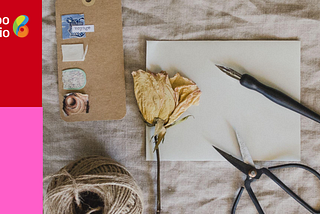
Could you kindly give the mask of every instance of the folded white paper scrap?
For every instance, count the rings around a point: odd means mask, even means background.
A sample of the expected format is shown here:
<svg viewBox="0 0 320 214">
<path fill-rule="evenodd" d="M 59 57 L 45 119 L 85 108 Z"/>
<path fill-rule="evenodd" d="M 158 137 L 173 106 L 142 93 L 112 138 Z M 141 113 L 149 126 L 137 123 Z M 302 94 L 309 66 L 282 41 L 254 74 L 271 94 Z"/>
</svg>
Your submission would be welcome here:
<svg viewBox="0 0 320 214">
<path fill-rule="evenodd" d="M 63 60 L 62 60 L 63 62 L 78 61 L 84 61 L 88 50 L 88 46 L 87 44 L 86 48 L 84 52 L 83 44 L 69 44 L 65 45 L 62 45 L 62 50 Z"/>
</svg>

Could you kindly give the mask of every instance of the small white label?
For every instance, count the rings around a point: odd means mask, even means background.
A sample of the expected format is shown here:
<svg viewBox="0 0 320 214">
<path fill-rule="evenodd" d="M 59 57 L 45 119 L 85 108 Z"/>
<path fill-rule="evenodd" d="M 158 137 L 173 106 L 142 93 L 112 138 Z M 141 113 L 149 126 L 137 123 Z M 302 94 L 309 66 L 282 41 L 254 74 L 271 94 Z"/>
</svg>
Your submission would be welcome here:
<svg viewBox="0 0 320 214">
<path fill-rule="evenodd" d="M 94 25 L 81 25 L 77 26 L 72 26 L 72 33 L 81 33 L 94 32 Z"/>
</svg>

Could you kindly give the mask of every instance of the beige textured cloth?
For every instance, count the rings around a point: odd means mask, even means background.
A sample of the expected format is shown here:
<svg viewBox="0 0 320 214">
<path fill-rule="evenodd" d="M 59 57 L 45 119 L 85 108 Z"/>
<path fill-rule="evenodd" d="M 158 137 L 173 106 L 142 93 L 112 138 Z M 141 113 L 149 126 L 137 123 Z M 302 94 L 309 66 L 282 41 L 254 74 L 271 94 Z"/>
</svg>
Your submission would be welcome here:
<svg viewBox="0 0 320 214">
<path fill-rule="evenodd" d="M 109 156 L 124 165 L 132 174 L 143 191 L 145 202 L 145 213 L 154 213 L 155 208 L 156 178 L 156 163 L 145 161 L 145 128 L 139 114 L 133 91 L 133 82 L 130 72 L 145 67 L 145 56 L 146 40 L 273 40 L 292 39 L 301 41 L 301 103 L 320 113 L 320 2 L 316 0 L 269 1 L 253 0 L 212 1 L 208 0 L 162 0 L 156 1 L 134 0 L 123 0 L 123 25 L 127 106 L 127 115 L 121 121 L 108 121 L 67 123 L 60 119 L 59 112 L 55 27 L 55 13 L 54 0 L 43 0 L 43 96 L 44 118 L 44 176 L 52 174 L 70 162 L 86 155 L 102 155 Z M 186 214 L 220 214 L 229 213 L 236 193 L 242 183 L 242 175 L 227 162 L 162 162 L 162 191 L 163 213 Z M 298 214 L 309 213 L 270 181 L 265 178 L 252 185 L 266 213 L 279 214 Z M 291 188 L 320 210 L 320 181 L 311 176 L 305 175 L 304 170 L 278 170 L 276 174 L 286 182 Z M 301 135 L 302 163 L 311 166 L 320 172 L 320 125 L 306 118 L 301 118 Z M 238 213 L 257 213 L 245 191 L 238 208 Z M 259 162 L 258 166 L 269 166 L 277 164 L 273 162 Z M 48 184 L 44 184 L 44 192 Z"/>
</svg>

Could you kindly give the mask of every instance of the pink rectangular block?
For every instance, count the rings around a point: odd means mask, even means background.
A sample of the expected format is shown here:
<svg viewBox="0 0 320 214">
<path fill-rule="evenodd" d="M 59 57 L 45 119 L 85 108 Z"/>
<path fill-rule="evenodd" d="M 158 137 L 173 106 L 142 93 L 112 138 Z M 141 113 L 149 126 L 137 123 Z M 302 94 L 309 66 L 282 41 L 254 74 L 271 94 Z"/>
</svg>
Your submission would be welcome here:
<svg viewBox="0 0 320 214">
<path fill-rule="evenodd" d="M 42 213 L 42 188 L 43 166 L 43 112 L 41 107 L 35 108 L 0 108 L 0 167 L 1 171 L 0 176 L 0 187 L 1 191 L 0 198 L 1 204 L 2 204 L 0 213 L 6 213 L 19 214 L 17 213 L 35 214 Z"/>
</svg>

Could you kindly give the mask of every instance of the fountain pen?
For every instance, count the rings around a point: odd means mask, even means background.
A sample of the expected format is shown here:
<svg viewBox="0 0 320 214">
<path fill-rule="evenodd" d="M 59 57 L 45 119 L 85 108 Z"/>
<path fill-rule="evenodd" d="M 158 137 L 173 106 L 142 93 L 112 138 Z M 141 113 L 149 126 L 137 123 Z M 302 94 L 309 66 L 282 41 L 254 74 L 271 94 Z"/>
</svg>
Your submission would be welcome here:
<svg viewBox="0 0 320 214">
<path fill-rule="evenodd" d="M 253 77 L 247 74 L 243 74 L 243 75 L 236 71 L 231 68 L 225 66 L 219 65 L 215 65 L 223 72 L 239 81 L 241 85 L 247 88 L 258 92 L 277 104 L 298 113 L 307 117 L 319 123 L 320 123 L 320 115 L 314 112 L 287 95 L 275 89 L 270 87 L 263 84 Z"/>
</svg>

